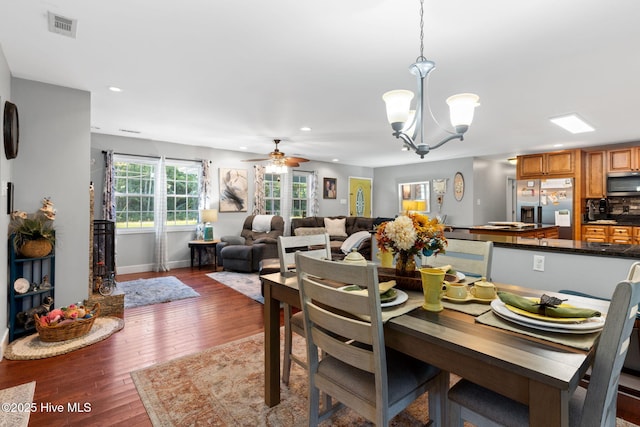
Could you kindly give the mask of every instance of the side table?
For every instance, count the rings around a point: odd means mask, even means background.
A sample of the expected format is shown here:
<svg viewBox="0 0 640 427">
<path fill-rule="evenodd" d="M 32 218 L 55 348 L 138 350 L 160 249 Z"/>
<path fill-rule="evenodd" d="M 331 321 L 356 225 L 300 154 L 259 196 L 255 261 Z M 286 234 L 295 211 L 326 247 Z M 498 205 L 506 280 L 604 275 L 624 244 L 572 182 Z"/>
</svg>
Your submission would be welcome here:
<svg viewBox="0 0 640 427">
<path fill-rule="evenodd" d="M 188 245 L 190 249 L 191 262 L 191 266 L 193 269 L 194 261 L 194 256 L 196 249 L 198 253 L 198 268 L 200 269 L 202 265 L 202 260 L 203 250 L 206 254 L 209 248 L 213 248 L 214 265 L 217 269 L 217 261 L 216 246 L 221 240 L 204 241 L 206 240 L 193 240 L 189 241 Z"/>
</svg>

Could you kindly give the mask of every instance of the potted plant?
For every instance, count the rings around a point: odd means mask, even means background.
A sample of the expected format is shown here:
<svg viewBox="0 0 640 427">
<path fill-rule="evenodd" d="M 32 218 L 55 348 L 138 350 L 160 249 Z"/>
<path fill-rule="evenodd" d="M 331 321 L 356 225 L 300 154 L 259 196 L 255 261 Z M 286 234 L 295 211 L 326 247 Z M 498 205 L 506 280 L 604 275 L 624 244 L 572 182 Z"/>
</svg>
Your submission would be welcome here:
<svg viewBox="0 0 640 427">
<path fill-rule="evenodd" d="M 15 251 L 24 257 L 33 258 L 43 257 L 49 254 L 52 250 L 55 243 L 55 230 L 53 224 L 55 217 L 55 210 L 49 197 L 42 200 L 42 206 L 37 212 L 30 214 L 20 211 L 16 211 L 12 212 L 9 227 L 9 232 L 13 237 L 13 243 Z"/>
</svg>

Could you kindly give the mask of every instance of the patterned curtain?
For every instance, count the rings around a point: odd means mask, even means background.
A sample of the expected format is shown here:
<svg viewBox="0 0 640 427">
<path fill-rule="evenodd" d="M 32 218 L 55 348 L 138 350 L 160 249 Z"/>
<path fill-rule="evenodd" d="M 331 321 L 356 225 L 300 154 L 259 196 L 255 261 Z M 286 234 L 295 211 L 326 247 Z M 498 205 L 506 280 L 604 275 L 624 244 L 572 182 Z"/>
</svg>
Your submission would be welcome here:
<svg viewBox="0 0 640 427">
<path fill-rule="evenodd" d="M 166 207 L 167 190 L 165 160 L 163 155 L 157 165 L 155 180 L 154 207 L 155 248 L 154 259 L 154 271 L 158 272 L 163 271 L 169 271 L 168 260 L 166 218 L 167 205 Z"/>
<path fill-rule="evenodd" d="M 309 177 L 309 195 L 308 204 L 309 202 L 308 216 L 317 216 L 319 213 L 319 202 L 318 191 L 319 187 L 318 176 L 318 171 L 313 171 Z"/>
<path fill-rule="evenodd" d="M 255 177 L 254 200 L 253 215 L 265 214 L 265 202 L 264 183 L 265 167 L 261 165 L 254 165 Z"/>
<path fill-rule="evenodd" d="M 114 182 L 115 169 L 113 161 L 113 150 L 109 150 L 104 153 L 105 169 L 105 176 L 103 186 L 102 209 L 102 217 L 104 220 L 115 221 L 116 219 L 115 190 L 115 180 Z"/>
<path fill-rule="evenodd" d="M 211 186 L 210 175 L 210 161 L 206 160 L 202 160 L 202 166 L 201 185 L 200 196 L 199 209 L 209 209 L 210 207 L 208 201 L 210 197 L 210 190 Z"/>
</svg>

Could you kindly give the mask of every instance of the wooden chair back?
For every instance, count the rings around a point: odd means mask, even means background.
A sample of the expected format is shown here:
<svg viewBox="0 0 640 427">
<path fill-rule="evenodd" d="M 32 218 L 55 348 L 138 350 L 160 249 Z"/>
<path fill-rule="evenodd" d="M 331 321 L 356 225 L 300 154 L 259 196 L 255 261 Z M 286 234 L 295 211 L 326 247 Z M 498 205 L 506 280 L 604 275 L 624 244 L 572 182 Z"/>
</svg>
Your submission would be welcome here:
<svg viewBox="0 0 640 427">
<path fill-rule="evenodd" d="M 309 387 L 318 388 L 370 419 L 377 419 L 375 411 L 388 412 L 388 386 L 385 345 L 382 324 L 377 269 L 374 264 L 361 266 L 312 258 L 301 252 L 295 254 L 297 272 L 307 340 L 307 356 L 310 382 Z M 319 359 L 318 354 L 318 347 L 328 354 L 343 362 L 375 375 L 376 401 L 374 407 L 358 399 L 357 394 L 337 387 L 317 375 Z M 340 291 L 337 287 L 348 284 L 368 288 L 370 296 Z"/>
<path fill-rule="evenodd" d="M 614 426 L 616 422 L 616 403 L 619 379 L 621 371 L 630 342 L 630 337 L 640 301 L 640 282 L 633 282 L 626 280 L 619 283 L 616 287 L 607 314 L 607 318 L 597 346 L 592 372 L 585 400 L 580 423 L 575 425 L 588 426 Z M 631 277 L 634 272 L 630 272 Z"/>
<path fill-rule="evenodd" d="M 445 254 L 439 254 L 435 256 L 427 257 L 426 261 L 427 265 L 434 266 L 452 265 L 452 268 L 463 273 L 484 277 L 491 281 L 491 270 L 493 247 L 493 242 L 489 241 L 485 242 L 455 239 L 448 239 L 448 243 Z"/>
<path fill-rule="evenodd" d="M 280 269 L 283 274 L 295 268 L 295 252 L 302 251 L 309 256 L 317 258 L 331 259 L 331 251 L 329 234 L 324 234 L 297 236 L 278 236 L 278 252 L 280 263 Z"/>
</svg>

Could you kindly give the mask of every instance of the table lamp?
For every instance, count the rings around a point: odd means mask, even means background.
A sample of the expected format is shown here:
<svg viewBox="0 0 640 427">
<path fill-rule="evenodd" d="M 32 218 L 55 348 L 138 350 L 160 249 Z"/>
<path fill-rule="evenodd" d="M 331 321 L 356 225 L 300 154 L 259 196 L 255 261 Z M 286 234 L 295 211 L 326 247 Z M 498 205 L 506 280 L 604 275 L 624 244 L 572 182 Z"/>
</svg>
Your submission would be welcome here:
<svg viewBox="0 0 640 427">
<path fill-rule="evenodd" d="M 214 241 L 213 232 L 213 227 L 212 223 L 217 221 L 218 213 L 218 209 L 204 209 L 200 211 L 200 218 L 202 223 L 204 223 L 204 239 L 202 240 L 209 241 Z"/>
</svg>

